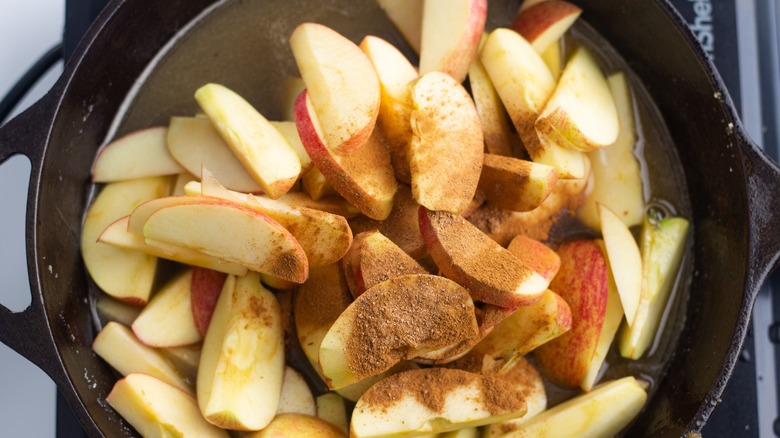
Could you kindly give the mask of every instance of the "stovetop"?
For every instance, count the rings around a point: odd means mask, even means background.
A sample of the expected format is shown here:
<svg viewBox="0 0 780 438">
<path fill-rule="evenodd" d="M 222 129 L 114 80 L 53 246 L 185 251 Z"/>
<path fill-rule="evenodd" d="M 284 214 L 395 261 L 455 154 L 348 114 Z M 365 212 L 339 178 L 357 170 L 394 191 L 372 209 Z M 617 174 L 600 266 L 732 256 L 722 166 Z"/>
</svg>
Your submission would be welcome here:
<svg viewBox="0 0 780 438">
<path fill-rule="evenodd" d="M 751 137 L 777 162 L 780 142 L 780 83 L 779 50 L 780 4 L 775 0 L 670 0 L 685 18 L 707 52 L 712 56 Z M 780 436 L 777 377 L 780 351 L 775 345 L 780 342 L 780 320 L 780 274 L 776 274 L 759 294 L 754 311 L 752 325 L 730 383 L 703 432 L 704 437 L 765 437 Z M 61 4 L 61 0 L 32 0 L 21 5 L 39 14 L 48 9 L 48 16 L 65 17 L 63 52 L 67 58 L 72 54 L 81 36 L 108 0 L 65 0 L 65 10 L 50 10 L 52 4 Z M 53 383 L 41 382 L 41 373 L 33 366 L 0 351 L 0 370 L 15 376 L 23 373 L 38 382 L 35 396 L 20 403 L 18 391 L 0 391 L 0 407 L 19 406 L 28 411 L 55 404 Z M 69 409 L 57 394 L 56 420 L 44 419 L 37 426 L 42 432 L 37 436 L 80 437 L 85 436 Z M 18 430 L 29 436 L 29 425 L 12 414 L 0 412 L 0 436 L 23 436 L 8 434 Z M 6 163 L 0 171 L 0 187 L 7 178 L 25 182 L 25 172 L 15 170 L 25 164 Z M 38 55 L 34 53 L 24 60 L 15 55 L 11 61 L 29 65 Z M 23 229 L 23 213 L 18 214 L 16 231 Z M 0 37 L 12 38 L 4 29 L 0 20 Z M 17 256 L 23 252 L 23 239 L 16 244 Z M 27 98 L 19 107 L 28 106 L 33 101 Z M 0 302 L 11 305 L 3 297 L 0 289 Z M 7 244 L 5 237 L 9 235 L 0 233 L 0 239 Z M 38 89 L 31 94 L 41 95 L 44 90 Z M 19 429 L 12 429 L 13 423 L 20 423 Z M 0 58 L 0 66 L 10 61 Z M 9 15 L 0 9 L 0 17 Z M 19 11 L 14 11 L 15 17 L 22 17 Z M 51 78 L 41 81 L 51 85 Z M 0 82 L 0 96 L 5 85 Z M 25 308 L 24 302 L 14 310 Z M 23 211 L 25 203 L 17 203 Z M 27 271 L 24 265 L 16 270 Z M 7 271 L 0 270 L 0 278 Z M 11 173 L 4 170 L 13 167 Z"/>
</svg>

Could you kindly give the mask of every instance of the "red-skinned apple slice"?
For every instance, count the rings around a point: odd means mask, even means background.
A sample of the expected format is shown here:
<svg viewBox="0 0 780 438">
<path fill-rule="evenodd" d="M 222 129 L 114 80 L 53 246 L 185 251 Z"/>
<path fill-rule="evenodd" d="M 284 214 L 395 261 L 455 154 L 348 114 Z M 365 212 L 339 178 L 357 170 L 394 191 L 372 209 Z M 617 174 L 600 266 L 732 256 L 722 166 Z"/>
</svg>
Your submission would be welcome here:
<svg viewBox="0 0 780 438">
<path fill-rule="evenodd" d="M 544 374 L 549 378 L 563 385 L 570 387 L 580 386 L 586 377 L 603 327 L 607 307 L 608 287 L 608 270 L 607 263 L 599 242 L 595 240 L 579 240 L 563 244 L 557 252 L 561 258 L 561 267 L 558 274 L 550 285 L 551 289 L 560 295 L 569 305 L 572 315 L 572 329 L 560 336 L 542 345 L 535 350 L 535 356 Z"/>
<path fill-rule="evenodd" d="M 516 17 L 512 27 L 530 43 L 538 53 L 542 53 L 551 45 L 559 40 L 577 19 L 582 11 L 578 6 L 562 0 L 550 0 L 541 2 L 523 10 Z"/>
<path fill-rule="evenodd" d="M 308 264 L 304 252 L 293 236 L 279 224 L 260 212 L 228 202 L 220 200 L 178 205 L 162 208 L 153 213 L 143 226 L 143 233 L 145 237 L 180 246 L 195 249 L 209 255 L 242 265 L 254 271 L 267 273 L 294 282 L 303 283 L 308 275 Z"/>
<path fill-rule="evenodd" d="M 380 130 L 374 130 L 367 142 L 357 150 L 349 154 L 341 154 L 331 151 L 326 145 L 319 126 L 319 122 L 308 97 L 308 91 L 303 91 L 296 101 L 296 122 L 301 139 L 311 159 L 338 193 L 367 216 L 379 220 L 385 220 L 390 213 L 397 186 L 388 150 Z"/>
<path fill-rule="evenodd" d="M 447 211 L 459 214 L 467 208 L 475 194 L 480 174 L 484 152 L 484 140 L 480 121 L 473 102 L 464 88 L 450 76 L 439 72 L 432 72 L 422 76 L 414 85 L 412 92 L 413 110 L 411 114 L 412 139 L 409 151 L 412 193 L 417 202 L 429 209 Z"/>
<path fill-rule="evenodd" d="M 178 436 L 194 436 L 208 438 L 229 438 L 228 433 L 207 422 L 202 416 L 198 408 L 196 400 L 189 394 L 176 387 L 154 377 L 145 374 L 133 373 L 118 381 L 106 398 L 106 402 L 112 407 L 142 435 L 147 437 Z"/>
<path fill-rule="evenodd" d="M 191 292 L 191 307 L 194 320 L 196 326 L 201 335 L 205 335 L 210 322 L 221 291 L 227 278 L 226 274 L 209 269 L 195 267 L 193 269 L 190 286 Z"/>
<path fill-rule="evenodd" d="M 301 164 L 298 156 L 284 136 L 269 123 L 252 105 L 230 89 L 218 84 L 207 84 L 198 89 L 195 94 L 196 99 L 217 130 L 252 177 L 262 188 L 264 193 L 273 198 L 277 198 L 288 191 L 295 183 L 301 172 Z"/>
<path fill-rule="evenodd" d="M 627 323 L 631 326 L 635 317 L 641 296 L 643 266 L 639 248 L 630 230 L 612 210 L 600 203 L 598 207 L 600 216 L 601 230 L 609 266 L 615 282 Z"/>
<path fill-rule="evenodd" d="M 403 36 L 406 41 L 415 52 L 419 55 L 421 49 L 423 5 L 423 1 L 417 0 L 377 0 L 377 2 Z"/>
<path fill-rule="evenodd" d="M 515 211 L 530 211 L 541 205 L 554 189 L 558 180 L 558 172 L 552 167 L 511 157 L 489 154 L 485 154 L 478 188 L 481 194 L 487 202 L 504 209 Z"/>
<path fill-rule="evenodd" d="M 464 81 L 472 60 L 476 57 L 480 39 L 484 31 L 487 12 L 487 0 L 425 0 L 423 7 L 421 44 L 420 55 L 420 75 L 434 71 L 438 71 L 448 74 L 459 83 Z"/>
<path fill-rule="evenodd" d="M 446 277 L 454 280 L 468 289 L 474 299 L 498 306 L 512 308 L 532 304 L 541 298 L 550 282 L 461 217 L 445 212 L 434 212 L 421 207 L 419 213 L 420 228 L 427 247 L 436 264 Z"/>
<path fill-rule="evenodd" d="M 597 62 L 588 49 L 579 46 L 568 61 L 556 88 L 535 123 L 535 127 L 543 139 L 552 141 L 563 147 L 586 152 L 613 144 L 618 137 L 619 125 L 616 106 L 606 79 Z"/>
<path fill-rule="evenodd" d="M 214 127 L 211 121 L 205 118 L 172 117 L 170 121 L 167 138 L 168 149 L 173 157 L 190 173 L 194 175 L 201 175 L 201 168 L 206 166 L 229 189 L 244 192 L 258 192 L 262 190 L 260 186 L 247 171 L 228 145 Z"/>
<path fill-rule="evenodd" d="M 478 329 L 472 300 L 465 289 L 446 278 L 429 275 L 406 275 L 392 278 L 368 290 L 355 300 L 335 321 L 321 342 L 319 357 L 320 368 L 330 388 L 337 389 L 384 372 L 400 361 L 423 355 L 477 336 Z"/>
<path fill-rule="evenodd" d="M 375 70 L 365 54 L 352 42 L 337 32 L 321 24 L 303 23 L 296 27 L 290 38 L 290 46 L 312 102 L 313 109 L 322 128 L 324 144 L 335 152 L 346 153 L 362 147 L 373 131 L 379 111 L 380 99 L 380 86 Z M 299 116 L 296 109 L 296 121 Z"/>
<path fill-rule="evenodd" d="M 411 100 L 411 82 L 418 78 L 417 70 L 398 49 L 383 39 L 370 35 L 365 37 L 359 46 L 368 57 L 375 69 L 380 82 L 381 98 L 378 120 L 379 125 L 383 129 L 389 143 L 392 162 L 396 177 L 400 181 L 408 184 L 412 181 L 409 166 L 409 145 L 412 135 L 410 119 L 413 106 Z"/>
<path fill-rule="evenodd" d="M 93 182 L 108 182 L 148 177 L 172 175 L 181 173 L 185 170 L 171 157 L 166 144 L 167 127 L 156 127 L 134 132 L 120 138 L 102 147 L 99 151 L 92 169 L 92 176 Z"/>
<path fill-rule="evenodd" d="M 560 258 L 556 252 L 546 245 L 532 238 L 522 235 L 517 235 L 510 243 L 507 249 L 517 257 L 525 261 L 533 269 L 551 282 L 556 275 L 560 267 Z"/>
<path fill-rule="evenodd" d="M 427 274 L 427 271 L 412 258 L 386 237 L 377 231 L 362 233 L 360 240 L 356 237 L 355 242 L 350 249 L 353 254 L 344 257 L 354 257 L 350 263 L 356 289 L 352 295 L 356 297 L 376 285 L 393 277 L 410 274 Z"/>
<path fill-rule="evenodd" d="M 192 276 L 192 270 L 187 270 L 162 287 L 145 307 L 132 324 L 133 331 L 140 341 L 149 346 L 160 348 L 190 345 L 201 341 L 202 337 L 196 326 L 191 306 L 190 287 Z"/>
<path fill-rule="evenodd" d="M 171 182 L 168 177 L 152 177 L 106 184 L 89 208 L 85 217 L 81 235 L 81 252 L 84 263 L 92 279 L 101 290 L 118 299 L 140 305 L 146 303 L 150 295 L 157 262 L 155 257 L 135 251 L 121 248 L 97 241 L 99 237 L 107 227 L 117 220 L 127 215 L 138 205 L 146 201 L 168 195 Z"/>
</svg>

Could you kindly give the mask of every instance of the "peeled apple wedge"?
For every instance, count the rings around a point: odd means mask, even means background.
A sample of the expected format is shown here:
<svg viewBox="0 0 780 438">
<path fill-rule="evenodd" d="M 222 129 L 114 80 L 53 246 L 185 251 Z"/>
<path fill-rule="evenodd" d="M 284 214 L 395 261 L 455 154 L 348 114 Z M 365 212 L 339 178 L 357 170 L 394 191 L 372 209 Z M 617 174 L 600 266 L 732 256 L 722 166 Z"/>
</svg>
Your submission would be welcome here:
<svg viewBox="0 0 780 438">
<path fill-rule="evenodd" d="M 184 172 L 184 170 L 171 156 L 166 145 L 167 128 L 163 127 L 145 129 L 129 134 L 116 140 L 100 149 L 92 169 L 93 182 L 107 182 L 158 176 L 172 175 Z"/>
<path fill-rule="evenodd" d="M 689 227 L 689 223 L 686 219 L 678 217 L 669 217 L 655 224 L 645 217 L 641 240 L 643 267 L 642 292 L 634 324 L 630 326 L 624 325 L 621 329 L 619 344 L 621 356 L 636 360 L 644 355 L 656 337 L 659 325 L 680 268 L 684 252 Z"/>
<path fill-rule="evenodd" d="M 198 409 L 196 400 L 189 394 L 154 377 L 144 374 L 133 373 L 127 376 L 116 383 L 105 400 L 144 437 L 170 437 L 174 436 L 211 437 L 229 437 L 228 433 L 209 423 L 205 420 Z"/>
<path fill-rule="evenodd" d="M 277 198 L 287 192 L 293 186 L 301 172 L 300 159 L 284 136 L 276 129 L 247 101 L 233 91 L 221 85 L 212 83 L 203 86 L 196 91 L 195 98 L 222 137 L 245 168 L 268 196 Z"/>
<path fill-rule="evenodd" d="M 262 287 L 258 274 L 252 273 L 240 278 L 230 276 L 225 283 L 204 340 L 197 382 L 197 398 L 202 415 L 211 423 L 223 428 L 239 430 L 258 430 L 267 426 L 276 415 L 279 404 L 285 367 L 284 362 L 284 337 L 279 304 L 273 294 Z"/>
</svg>

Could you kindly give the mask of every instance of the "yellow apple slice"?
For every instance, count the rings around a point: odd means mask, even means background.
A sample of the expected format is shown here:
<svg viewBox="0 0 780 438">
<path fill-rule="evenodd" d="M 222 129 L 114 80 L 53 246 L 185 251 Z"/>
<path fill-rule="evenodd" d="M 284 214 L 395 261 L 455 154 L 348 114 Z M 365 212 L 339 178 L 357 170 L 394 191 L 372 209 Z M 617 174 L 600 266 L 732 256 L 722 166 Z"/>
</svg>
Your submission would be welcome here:
<svg viewBox="0 0 780 438">
<path fill-rule="evenodd" d="M 426 368 L 402 373 L 389 377 L 375 385 L 361 397 L 354 409 L 351 424 L 350 436 L 357 438 L 377 438 L 420 435 L 426 433 L 441 433 L 468 427 L 476 427 L 521 416 L 526 412 L 526 404 L 521 393 L 509 382 L 497 377 L 484 376 L 460 370 L 440 368 Z M 432 397 L 428 394 L 439 394 L 439 397 Z"/>
<path fill-rule="evenodd" d="M 230 189 L 245 192 L 258 192 L 262 190 L 260 186 L 247 171 L 209 119 L 196 117 L 172 117 L 169 124 L 167 139 L 168 150 L 177 162 L 193 175 L 200 175 L 202 167 L 206 167 L 216 175 L 223 184 Z"/>
<path fill-rule="evenodd" d="M 145 345 L 138 340 L 130 329 L 116 322 L 108 322 L 98 334 L 93 343 L 92 347 L 96 354 L 102 358 L 112 367 L 124 376 L 134 373 L 143 373 L 158 378 L 187 392 L 192 392 L 192 387 L 185 380 L 181 374 L 160 351 Z"/>
<path fill-rule="evenodd" d="M 419 0 L 377 0 L 377 2 L 402 35 L 411 48 L 419 55 L 421 47 L 421 42 L 423 7 L 423 1 Z"/>
<path fill-rule="evenodd" d="M 323 25 L 314 23 L 304 23 L 297 26 L 290 38 L 290 46 L 312 102 L 313 109 L 322 128 L 324 143 L 335 152 L 345 153 L 360 148 L 368 139 L 374 129 L 379 110 L 380 100 L 380 87 L 376 72 L 365 54 L 352 42 L 337 32 Z"/>
<path fill-rule="evenodd" d="M 542 54 L 553 44 L 561 38 L 582 13 L 582 9 L 571 3 L 561 0 L 551 0 L 541 2 L 530 7 L 522 9 L 515 19 L 512 27 L 530 43 L 538 53 Z"/>
<path fill-rule="evenodd" d="M 470 66 L 468 74 L 469 82 L 475 105 L 483 130 L 486 151 L 491 154 L 506 156 L 513 156 L 512 148 L 515 137 L 509 127 L 507 113 L 482 62 L 477 57 Z M 483 42 L 488 37 L 483 36 Z"/>
<path fill-rule="evenodd" d="M 250 175 L 261 187 L 264 193 L 273 198 L 277 198 L 288 191 L 295 183 L 301 172 L 301 164 L 298 156 L 283 135 L 277 130 L 249 103 L 233 91 L 219 84 L 207 84 L 198 89 L 195 94 L 195 98 L 214 126 Z"/>
<path fill-rule="evenodd" d="M 409 152 L 412 194 L 418 203 L 432 210 L 441 210 L 459 214 L 467 208 L 475 194 L 480 175 L 484 151 L 484 140 L 480 121 L 473 102 L 464 88 L 450 76 L 439 72 L 432 72 L 422 76 L 414 85 L 412 92 L 413 110 L 411 114 L 412 138 Z"/>
<path fill-rule="evenodd" d="M 555 90 L 536 121 L 535 126 L 540 135 L 566 148 L 587 152 L 610 145 L 616 141 L 619 130 L 617 111 L 613 97 L 602 70 L 589 50 L 579 46 L 568 61 Z"/>
<path fill-rule="evenodd" d="M 591 438 L 613 436 L 629 425 L 643 407 L 647 398 L 646 392 L 634 377 L 629 376 L 600 385 L 588 393 L 575 397 L 540 414 L 513 430 L 508 431 L 508 436 L 547 436 L 559 438 Z"/>
<path fill-rule="evenodd" d="M 358 149 L 348 154 L 344 154 L 333 151 L 327 147 L 317 118 L 308 95 L 308 91 L 304 91 L 296 101 L 296 123 L 304 146 L 315 165 L 340 195 L 367 216 L 379 220 L 385 220 L 390 213 L 397 186 L 386 141 L 380 130 L 374 130 L 366 142 Z"/>
<path fill-rule="evenodd" d="M 387 370 L 400 361 L 413 358 L 477 336 L 478 330 L 472 301 L 467 291 L 452 281 L 442 277 L 429 275 L 404 275 L 387 280 L 368 290 L 357 298 L 335 321 L 322 341 L 319 354 L 320 368 L 330 388 L 341 388 Z"/>
<path fill-rule="evenodd" d="M 197 399 L 203 416 L 211 423 L 224 428 L 238 430 L 258 430 L 267 426 L 277 413 L 284 374 L 284 337 L 279 304 L 273 294 L 262 287 L 258 275 L 253 273 L 241 278 L 229 276 L 225 283 L 204 341 L 197 382 Z"/>
<path fill-rule="evenodd" d="M 610 146 L 592 151 L 587 154 L 592 164 L 592 187 L 587 194 L 582 206 L 578 211 L 578 217 L 586 225 L 595 230 L 599 229 L 599 219 L 596 204 L 601 203 L 607 206 L 620 217 L 623 222 L 629 227 L 640 225 L 644 216 L 645 207 L 643 187 L 639 163 L 633 152 L 636 140 L 635 118 L 630 90 L 624 73 L 618 72 L 607 78 L 617 108 L 619 124 L 619 132 L 617 140 Z"/>
<path fill-rule="evenodd" d="M 196 400 L 189 394 L 176 387 L 154 377 L 145 374 L 133 373 L 118 381 L 106 398 L 107 402 L 144 437 L 194 436 L 208 438 L 225 438 L 229 437 L 228 433 L 208 423 L 203 417 L 198 409 Z"/>
<path fill-rule="evenodd" d="M 480 39 L 484 31 L 487 13 L 487 0 L 426 0 L 423 6 L 420 57 L 420 76 L 433 71 L 444 72 L 454 78 L 458 83 L 463 82 L 469 69 L 470 64 L 476 56 Z"/>
<path fill-rule="evenodd" d="M 398 49 L 383 39 L 369 35 L 364 38 L 360 45 L 361 50 L 367 55 L 375 69 L 380 83 L 381 98 L 378 118 L 378 122 L 385 134 L 388 140 L 393 167 L 397 179 L 408 184 L 412 181 L 409 167 L 409 143 L 412 137 L 412 131 L 410 120 L 413 107 L 411 99 L 411 82 L 418 78 L 417 70 Z"/>
<path fill-rule="evenodd" d="M 143 237 L 127 231 L 130 217 L 126 216 L 109 225 L 98 238 L 99 242 L 109 244 L 117 247 L 136 251 L 160 258 L 164 258 L 186 264 L 212 269 L 234 275 L 243 276 L 248 271 L 246 267 L 210 256 L 191 249 L 172 245 L 158 245 L 154 242 L 147 242 Z"/>
<path fill-rule="evenodd" d="M 196 343 L 202 340 L 201 334 L 196 327 L 191 306 L 190 285 L 192 278 L 192 270 L 190 269 L 179 275 L 159 290 L 134 321 L 132 327 L 134 334 L 146 345 L 159 348 L 184 346 Z"/>
<path fill-rule="evenodd" d="M 312 438 L 346 438 L 346 434 L 333 425 L 319 418 L 308 415 L 296 413 L 289 413 L 276 416 L 270 424 L 263 430 L 251 433 L 245 434 L 243 438 L 297 438 L 301 437 Z"/>
<path fill-rule="evenodd" d="M 137 206 L 146 201 L 167 195 L 171 185 L 170 177 L 152 177 L 148 178 L 124 181 L 108 184 L 103 188 L 87 211 L 81 234 L 81 251 L 85 266 L 96 285 L 106 293 L 118 299 L 141 305 L 146 303 L 150 295 L 156 268 L 157 259 L 149 255 L 99 242 L 98 238 L 109 225 L 128 214 Z"/>
<path fill-rule="evenodd" d="M 655 225 L 645 218 L 641 240 L 642 246 L 643 270 L 642 291 L 638 310 L 632 326 L 624 326 L 621 330 L 619 342 L 620 352 L 624 358 L 639 359 L 648 349 L 657 335 L 657 331 L 682 261 L 690 223 L 686 219 L 678 217 L 665 218 Z"/>
<path fill-rule="evenodd" d="M 349 431 L 349 423 L 347 419 L 347 413 L 344 398 L 336 393 L 329 392 L 316 397 L 317 413 L 317 417 L 334 425 L 340 429 L 346 435 Z"/>
<path fill-rule="evenodd" d="M 308 385 L 301 374 L 288 366 L 285 368 L 281 392 L 277 414 L 294 413 L 315 416 L 317 411 L 314 397 Z"/>
<path fill-rule="evenodd" d="M 599 204 L 598 208 L 600 217 L 601 230 L 604 241 L 609 266 L 615 281 L 627 322 L 632 325 L 639 304 L 642 284 L 642 261 L 639 249 L 632 233 L 616 214 L 606 206 Z"/>
<path fill-rule="evenodd" d="M 270 121 L 271 125 L 279 131 L 287 140 L 299 158 L 301 165 L 301 176 L 313 168 L 313 164 L 308 154 L 303 146 L 294 121 L 290 120 L 291 121 Z"/>
<path fill-rule="evenodd" d="M 541 205 L 552 192 L 558 182 L 558 173 L 553 167 L 511 157 L 489 154 L 485 154 L 478 186 L 480 193 L 488 203 L 507 210 L 518 211 L 530 211 Z"/>
<path fill-rule="evenodd" d="M 294 237 L 280 225 L 265 215 L 256 211 L 227 201 L 215 200 L 200 202 L 176 205 L 162 208 L 153 213 L 143 226 L 143 237 L 196 250 L 208 255 L 245 266 L 251 270 L 270 274 L 283 279 L 303 284 L 308 275 L 308 265 L 305 254 Z"/>
<path fill-rule="evenodd" d="M 184 172 L 184 170 L 171 156 L 166 145 L 167 127 L 154 127 L 131 133 L 104 146 L 99 150 L 92 171 L 93 182 L 108 182 L 149 177 L 172 175 Z"/>
</svg>

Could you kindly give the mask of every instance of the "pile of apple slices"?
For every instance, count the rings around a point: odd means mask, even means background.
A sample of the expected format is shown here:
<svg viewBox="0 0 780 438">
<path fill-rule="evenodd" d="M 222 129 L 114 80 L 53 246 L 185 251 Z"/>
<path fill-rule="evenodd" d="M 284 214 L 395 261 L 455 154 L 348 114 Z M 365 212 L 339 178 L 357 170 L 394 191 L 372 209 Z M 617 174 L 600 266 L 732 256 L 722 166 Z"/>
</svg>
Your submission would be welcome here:
<svg viewBox="0 0 780 438">
<path fill-rule="evenodd" d="M 288 81 L 287 121 L 269 121 L 246 100 L 225 86 L 208 83 L 194 93 L 204 115 L 172 118 L 169 125 L 132 133 L 101 148 L 93 167 L 93 182 L 104 184 L 84 218 L 81 253 L 92 280 L 104 292 L 96 306 L 105 323 L 92 348 L 122 376 L 105 400 L 144 436 L 228 436 L 228 431 L 245 431 L 247 437 L 374 437 L 427 436 L 460 437 L 487 436 L 610 436 L 625 428 L 645 405 L 647 384 L 629 376 L 609 382 L 598 382 L 614 340 L 623 358 L 638 359 L 651 350 L 683 257 L 689 223 L 683 218 L 647 218 L 638 163 L 633 154 L 636 134 L 630 88 L 622 72 L 607 77 L 587 47 L 563 48 L 565 33 L 580 15 L 580 8 L 561 0 L 526 0 L 510 28 L 485 33 L 487 0 L 378 1 L 421 57 L 419 69 L 388 41 L 368 35 L 358 45 L 322 24 L 303 23 L 294 30 L 289 41 L 302 78 Z M 601 237 L 555 242 L 530 232 L 554 223 L 565 208 Z M 583 392 L 548 410 L 546 382 Z M 630 228 L 641 227 L 638 243 Z M 501 213 L 482 221 L 488 211 Z"/>
</svg>

